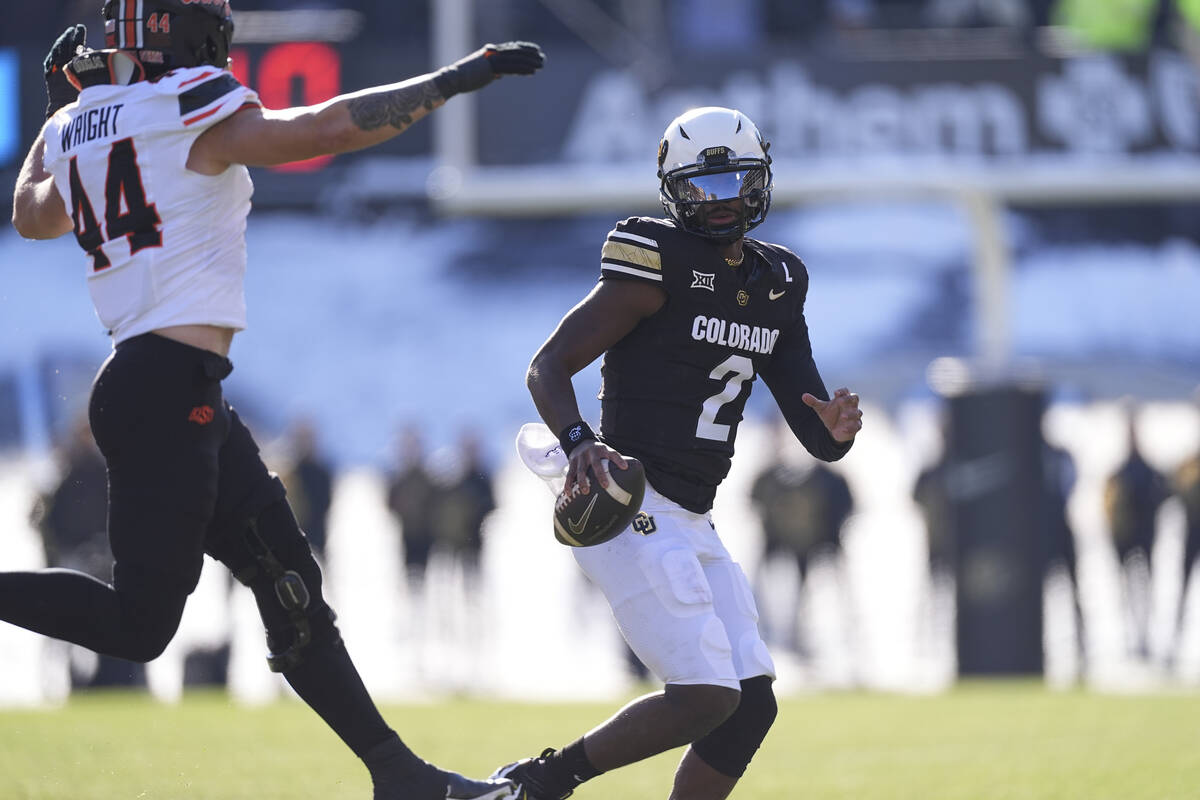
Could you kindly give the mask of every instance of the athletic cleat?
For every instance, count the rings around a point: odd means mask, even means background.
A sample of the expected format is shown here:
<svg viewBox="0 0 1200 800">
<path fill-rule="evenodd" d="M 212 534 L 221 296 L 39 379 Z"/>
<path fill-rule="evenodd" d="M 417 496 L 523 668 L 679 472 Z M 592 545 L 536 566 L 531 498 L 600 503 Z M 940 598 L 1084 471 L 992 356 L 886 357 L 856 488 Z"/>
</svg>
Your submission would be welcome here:
<svg viewBox="0 0 1200 800">
<path fill-rule="evenodd" d="M 555 752 L 553 748 L 546 748 L 539 757 L 523 759 L 499 768 L 491 775 L 492 779 L 506 779 L 515 784 L 516 790 L 512 800 L 562 800 L 573 794 L 573 790 L 568 790 L 562 794 L 554 794 L 539 780 L 538 775 L 546 757 Z"/>
<path fill-rule="evenodd" d="M 516 785 L 510 781 L 503 779 L 474 780 L 453 772 L 443 772 L 446 782 L 446 790 L 445 799 L 450 800 L 515 800 L 517 789 Z"/>
<path fill-rule="evenodd" d="M 502 779 L 474 780 L 459 774 L 427 765 L 429 769 L 418 775 L 410 773 L 400 776 L 393 776 L 389 779 L 375 781 L 373 800 L 474 800 L 514 800 L 517 788 L 512 782 Z"/>
</svg>

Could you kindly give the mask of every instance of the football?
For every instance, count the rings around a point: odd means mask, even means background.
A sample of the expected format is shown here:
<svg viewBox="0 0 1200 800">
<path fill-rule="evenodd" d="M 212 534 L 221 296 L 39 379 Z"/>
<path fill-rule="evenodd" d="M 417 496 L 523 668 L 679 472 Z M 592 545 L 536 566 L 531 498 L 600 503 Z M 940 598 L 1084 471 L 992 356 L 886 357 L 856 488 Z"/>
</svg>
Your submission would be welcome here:
<svg viewBox="0 0 1200 800">
<path fill-rule="evenodd" d="M 560 493 L 555 505 L 554 516 L 554 536 L 560 543 L 573 547 L 587 547 L 603 543 L 617 536 L 627 527 L 640 509 L 644 496 L 646 483 L 643 466 L 637 459 L 626 457 L 627 469 L 609 468 L 609 460 L 601 460 L 601 466 L 610 479 L 608 488 L 602 488 L 589 467 L 590 492 L 585 494 L 578 490 Z"/>
</svg>

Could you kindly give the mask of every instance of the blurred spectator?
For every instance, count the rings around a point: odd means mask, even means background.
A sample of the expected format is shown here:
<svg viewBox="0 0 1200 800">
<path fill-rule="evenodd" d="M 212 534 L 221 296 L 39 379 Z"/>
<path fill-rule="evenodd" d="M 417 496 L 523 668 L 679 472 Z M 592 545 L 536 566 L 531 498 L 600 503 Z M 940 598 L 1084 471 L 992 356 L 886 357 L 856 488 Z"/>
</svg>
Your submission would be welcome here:
<svg viewBox="0 0 1200 800">
<path fill-rule="evenodd" d="M 925 468 L 919 475 L 913 490 L 913 497 L 920 509 L 926 527 L 928 562 L 931 575 L 936 580 L 953 579 L 955 564 L 955 548 L 956 536 L 953 526 L 948 478 L 949 468 L 947 458 L 944 456 Z"/>
<path fill-rule="evenodd" d="M 472 431 L 466 430 L 460 436 L 451 466 L 445 475 L 439 475 L 435 487 L 430 518 L 435 546 L 460 563 L 469 577 L 477 577 L 482 541 L 482 528 L 484 520 L 496 506 L 492 486 L 492 478 L 489 468 L 483 461 L 478 436 Z"/>
<path fill-rule="evenodd" d="M 1182 566 L 1182 581 L 1174 634 L 1169 653 L 1170 663 L 1174 664 L 1177 659 L 1185 621 L 1186 603 L 1192 577 L 1197 561 L 1200 557 L 1200 450 L 1179 465 L 1173 477 L 1173 489 L 1182 502 L 1185 516 L 1185 542 Z"/>
<path fill-rule="evenodd" d="M 333 471 L 319 450 L 315 428 L 310 420 L 303 419 L 296 422 L 288 436 L 289 464 L 281 477 L 287 489 L 288 498 L 301 529 L 305 533 L 314 552 L 320 560 L 324 558 L 327 539 L 327 521 L 332 499 Z"/>
<path fill-rule="evenodd" d="M 61 476 L 53 491 L 38 499 L 33 514 L 34 521 L 42 535 L 48 566 L 79 570 L 106 582 L 111 578 L 113 559 L 108 543 L 106 529 L 107 503 L 107 477 L 105 463 L 95 444 L 86 420 L 81 418 L 75 422 L 56 454 Z"/>
<path fill-rule="evenodd" d="M 800 592 L 805 591 L 811 562 L 820 557 L 827 557 L 841 563 L 841 526 L 854 508 L 848 482 L 823 464 L 813 461 L 800 464 L 786 463 L 778 449 L 774 457 L 756 478 L 751 489 L 751 498 L 761 518 L 764 537 L 764 565 L 774 558 L 781 556 L 794 561 L 798 571 Z M 801 623 L 799 612 L 802 604 L 799 595 L 789 607 L 792 612 L 782 632 L 769 630 L 764 633 L 769 643 L 774 640 L 806 656 L 812 656 L 810 644 L 800 635 Z M 774 439 L 778 443 L 792 441 L 782 435 Z"/>
<path fill-rule="evenodd" d="M 435 493 L 435 486 L 426 468 L 424 444 L 420 433 L 415 426 L 409 426 L 401 431 L 396 469 L 389 477 L 387 485 L 387 506 L 400 525 L 402 546 L 405 565 L 410 577 L 418 581 L 423 580 L 434 540 L 431 512 Z"/>
<path fill-rule="evenodd" d="M 48 567 L 79 570 L 107 583 L 112 577 L 113 559 L 107 536 L 107 476 L 105 463 L 93 439 L 86 417 L 81 417 L 73 424 L 57 454 L 61 476 L 52 491 L 37 500 L 31 517 L 42 535 Z M 71 675 L 74 686 L 123 686 L 144 684 L 144 667 L 140 664 L 113 657 L 98 655 L 78 646 L 71 646 Z"/>
<path fill-rule="evenodd" d="M 956 571 L 957 537 L 952 510 L 949 455 L 950 449 L 948 419 L 942 421 L 943 449 L 941 456 L 920 472 L 913 489 L 913 499 L 920 511 L 925 525 L 929 582 L 920 599 L 920 611 L 918 617 L 918 641 L 921 648 L 931 654 L 944 657 L 955 651 Z"/>
<path fill-rule="evenodd" d="M 1070 526 L 1067 511 L 1068 500 L 1075 484 L 1077 473 L 1073 459 L 1067 451 L 1046 443 L 1043 450 L 1043 479 L 1045 483 L 1045 519 L 1047 527 L 1043 541 L 1045 545 L 1044 580 L 1048 579 L 1053 569 L 1064 568 L 1070 581 L 1070 590 L 1076 635 L 1076 651 L 1081 675 L 1086 666 L 1086 640 L 1077 569 L 1077 559 L 1074 534 Z"/>
<path fill-rule="evenodd" d="M 1122 574 L 1132 647 L 1139 657 L 1146 658 L 1149 652 L 1148 631 L 1150 606 L 1151 558 L 1155 536 L 1156 518 L 1160 505 L 1170 496 L 1166 479 L 1146 462 L 1140 451 L 1133 412 L 1130 407 L 1127 422 L 1129 449 L 1128 457 L 1106 481 L 1104 492 L 1104 508 Z"/>
</svg>

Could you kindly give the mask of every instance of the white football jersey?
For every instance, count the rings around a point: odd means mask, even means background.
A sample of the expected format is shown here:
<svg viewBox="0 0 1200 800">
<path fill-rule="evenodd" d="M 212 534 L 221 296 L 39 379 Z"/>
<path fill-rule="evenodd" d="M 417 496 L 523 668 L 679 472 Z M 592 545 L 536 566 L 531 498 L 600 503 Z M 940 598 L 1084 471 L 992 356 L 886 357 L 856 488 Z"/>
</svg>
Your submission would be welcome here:
<svg viewBox="0 0 1200 800">
<path fill-rule="evenodd" d="M 256 93 L 238 83 L 231 73 L 212 66 L 174 70 L 156 81 L 86 87 L 75 102 L 58 111 L 45 126 L 45 164 L 65 202 L 79 244 L 88 254 L 88 283 L 96 313 L 115 343 L 159 328 L 188 324 L 208 324 L 240 329 L 245 327 L 244 275 L 246 262 L 245 231 L 253 187 L 246 167 L 235 164 L 218 176 L 201 175 L 185 168 L 191 146 L 203 131 L 248 105 L 260 105 Z"/>
</svg>

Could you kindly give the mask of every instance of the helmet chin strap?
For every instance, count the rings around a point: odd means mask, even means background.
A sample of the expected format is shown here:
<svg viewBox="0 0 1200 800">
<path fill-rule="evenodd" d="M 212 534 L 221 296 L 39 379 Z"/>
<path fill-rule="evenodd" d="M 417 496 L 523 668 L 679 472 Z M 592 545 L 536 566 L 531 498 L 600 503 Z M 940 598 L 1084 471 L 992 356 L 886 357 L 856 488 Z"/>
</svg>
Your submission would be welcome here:
<svg viewBox="0 0 1200 800">
<path fill-rule="evenodd" d="M 744 220 L 735 227 L 729 229 L 713 230 L 706 225 L 704 227 L 705 231 L 704 236 L 709 239 L 717 243 L 724 244 L 729 244 L 735 242 L 744 237 L 746 230 L 746 226 Z"/>
</svg>

